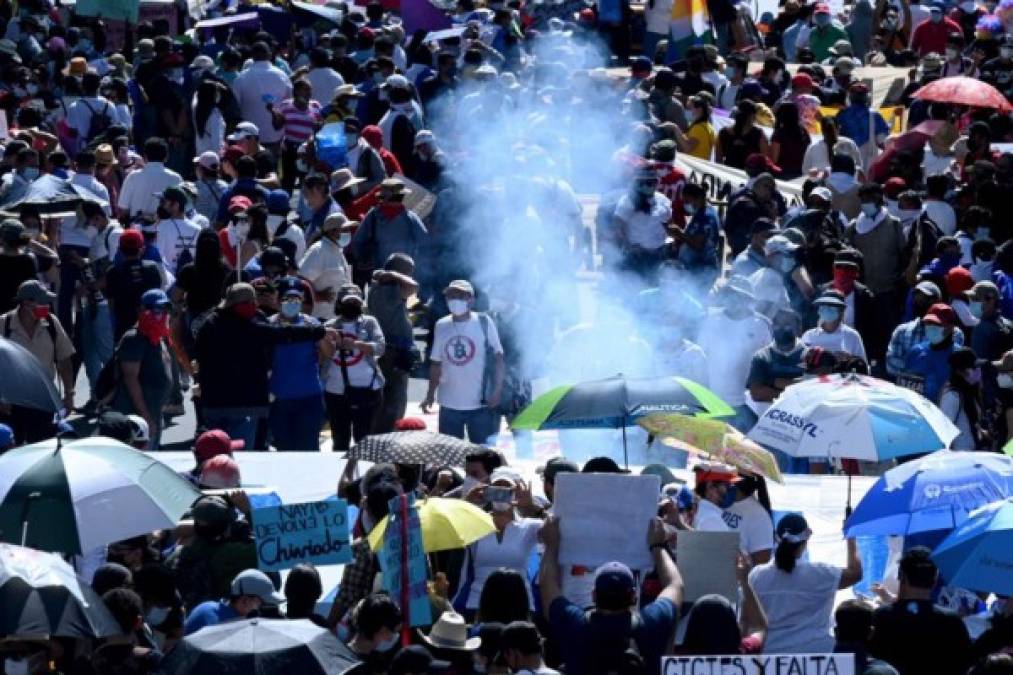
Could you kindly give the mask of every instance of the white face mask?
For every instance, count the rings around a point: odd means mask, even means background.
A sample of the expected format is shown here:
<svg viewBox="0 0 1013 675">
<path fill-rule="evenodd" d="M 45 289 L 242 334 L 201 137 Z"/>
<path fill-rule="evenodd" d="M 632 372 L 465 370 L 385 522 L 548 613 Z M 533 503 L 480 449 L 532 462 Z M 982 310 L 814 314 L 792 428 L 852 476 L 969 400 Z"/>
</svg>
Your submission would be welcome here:
<svg viewBox="0 0 1013 675">
<path fill-rule="evenodd" d="M 352 241 L 352 237 L 351 233 L 344 232 L 339 235 L 337 242 L 340 247 L 343 248 L 347 247 Z"/>
<path fill-rule="evenodd" d="M 238 239 L 245 241 L 249 233 L 250 227 L 249 222 L 243 222 L 241 223 L 236 223 L 234 226 L 234 230 Z"/>
<path fill-rule="evenodd" d="M 999 387 L 1005 389 L 1013 389 L 1013 373 L 999 373 L 997 376 L 997 382 Z"/>
<path fill-rule="evenodd" d="M 266 223 L 268 228 L 272 235 L 277 231 L 285 217 L 286 216 L 271 214 L 267 216 Z"/>
<path fill-rule="evenodd" d="M 476 487 L 480 484 L 478 480 L 470 476 L 466 476 L 463 480 L 460 493 L 462 497 L 466 497 L 470 492 L 470 491 Z"/>
<path fill-rule="evenodd" d="M 468 301 L 459 299 L 452 299 L 447 301 L 448 308 L 452 315 L 457 316 L 465 315 L 469 310 L 469 305 Z"/>
<path fill-rule="evenodd" d="M 509 502 L 491 502 L 491 506 L 493 511 L 501 513 L 509 511 L 512 507 L 512 504 Z"/>
<path fill-rule="evenodd" d="M 398 641 L 400 636 L 396 633 L 392 633 L 389 638 L 380 642 L 376 644 L 376 650 L 380 652 L 386 652 L 392 649 L 396 645 Z"/>
<path fill-rule="evenodd" d="M 960 4 L 960 8 L 966 13 L 972 13 L 976 10 L 976 6 L 975 2 L 971 1 L 965 1 Z"/>
<path fill-rule="evenodd" d="M 145 622 L 148 626 L 153 628 L 161 625 L 165 621 L 168 616 L 170 611 L 170 607 L 162 607 L 154 606 L 148 610 L 145 616 Z"/>
</svg>

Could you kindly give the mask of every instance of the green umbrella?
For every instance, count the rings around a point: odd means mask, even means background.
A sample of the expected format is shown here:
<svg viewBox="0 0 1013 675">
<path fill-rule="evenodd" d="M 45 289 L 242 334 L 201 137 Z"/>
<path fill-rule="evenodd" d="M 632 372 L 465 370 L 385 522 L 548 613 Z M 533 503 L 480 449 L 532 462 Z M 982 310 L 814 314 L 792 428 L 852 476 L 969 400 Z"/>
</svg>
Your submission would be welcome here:
<svg viewBox="0 0 1013 675">
<path fill-rule="evenodd" d="M 516 430 L 623 428 L 624 456 L 626 452 L 625 428 L 644 416 L 657 413 L 674 413 L 711 418 L 734 416 L 735 410 L 704 386 L 680 377 L 631 378 L 619 375 L 607 379 L 557 387 L 538 397 L 514 419 L 511 426 Z"/>
<path fill-rule="evenodd" d="M 190 482 L 151 456 L 109 438 L 89 437 L 63 445 L 56 439 L 17 448 L 0 456 L 0 540 L 46 551 L 78 554 L 130 537 L 174 526 L 200 494 Z"/>
</svg>

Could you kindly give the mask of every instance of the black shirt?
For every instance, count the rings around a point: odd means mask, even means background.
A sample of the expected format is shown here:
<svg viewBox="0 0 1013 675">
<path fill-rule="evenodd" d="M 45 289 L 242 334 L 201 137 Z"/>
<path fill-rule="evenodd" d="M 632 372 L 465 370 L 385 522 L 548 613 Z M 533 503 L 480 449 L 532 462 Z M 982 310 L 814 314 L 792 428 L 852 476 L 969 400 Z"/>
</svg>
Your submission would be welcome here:
<svg viewBox="0 0 1013 675">
<path fill-rule="evenodd" d="M 126 260 L 116 264 L 106 274 L 106 295 L 112 306 L 114 322 L 114 334 L 116 341 L 137 322 L 140 299 L 144 292 L 161 287 L 161 277 L 157 264 L 151 261 L 141 260 Z"/>
<path fill-rule="evenodd" d="M 963 675 L 968 667 L 971 656 L 970 638 L 963 622 L 956 613 L 936 608 L 931 601 L 907 601 L 899 600 L 891 605 L 880 607 L 875 611 L 873 636 L 869 651 L 874 656 L 890 663 L 903 675 Z"/>
<path fill-rule="evenodd" d="M 25 281 L 34 278 L 37 272 L 35 257 L 25 252 L 14 255 L 0 255 L 0 313 L 6 313 L 18 305 L 15 298 L 19 286 Z"/>
<path fill-rule="evenodd" d="M 263 148 L 251 155 L 256 162 L 257 170 L 257 179 L 265 179 L 277 171 L 277 160 L 271 152 Z"/>
<path fill-rule="evenodd" d="M 217 305 L 223 297 L 225 288 L 233 272 L 225 265 L 220 263 L 209 267 L 199 267 L 194 263 L 190 263 L 181 268 L 176 281 L 176 286 L 186 293 L 186 299 L 187 311 L 190 317 L 196 317 Z"/>
</svg>

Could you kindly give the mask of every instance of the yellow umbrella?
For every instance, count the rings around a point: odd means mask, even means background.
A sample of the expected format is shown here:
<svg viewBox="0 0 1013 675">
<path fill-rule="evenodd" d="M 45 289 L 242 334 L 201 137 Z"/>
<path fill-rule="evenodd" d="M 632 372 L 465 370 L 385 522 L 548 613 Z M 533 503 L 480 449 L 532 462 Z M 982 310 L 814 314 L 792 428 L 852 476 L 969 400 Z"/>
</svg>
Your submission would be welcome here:
<svg viewBox="0 0 1013 675">
<path fill-rule="evenodd" d="M 655 436 L 665 445 L 726 463 L 744 471 L 760 475 L 779 483 L 784 482 L 775 457 L 771 453 L 730 426 L 720 421 L 674 414 L 657 413 L 640 418 L 638 422 L 642 427 Z"/>
<path fill-rule="evenodd" d="M 419 513 L 424 550 L 428 553 L 438 551 L 462 548 L 496 531 L 491 515 L 463 499 L 435 498 L 426 498 L 416 502 L 415 507 Z M 371 548 L 375 551 L 381 548 L 389 517 L 384 517 L 370 533 L 368 538 Z"/>
</svg>

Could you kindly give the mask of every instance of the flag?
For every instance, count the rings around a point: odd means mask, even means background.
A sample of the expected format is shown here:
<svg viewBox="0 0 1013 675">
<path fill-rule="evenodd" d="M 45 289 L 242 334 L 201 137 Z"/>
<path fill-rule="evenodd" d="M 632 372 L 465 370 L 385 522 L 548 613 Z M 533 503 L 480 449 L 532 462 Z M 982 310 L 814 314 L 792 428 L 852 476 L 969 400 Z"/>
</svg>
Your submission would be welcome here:
<svg viewBox="0 0 1013 675">
<path fill-rule="evenodd" d="M 689 46 L 713 42 L 706 4 L 706 0 L 674 0 L 671 18 L 668 54 L 669 61 L 682 57 Z"/>
</svg>

